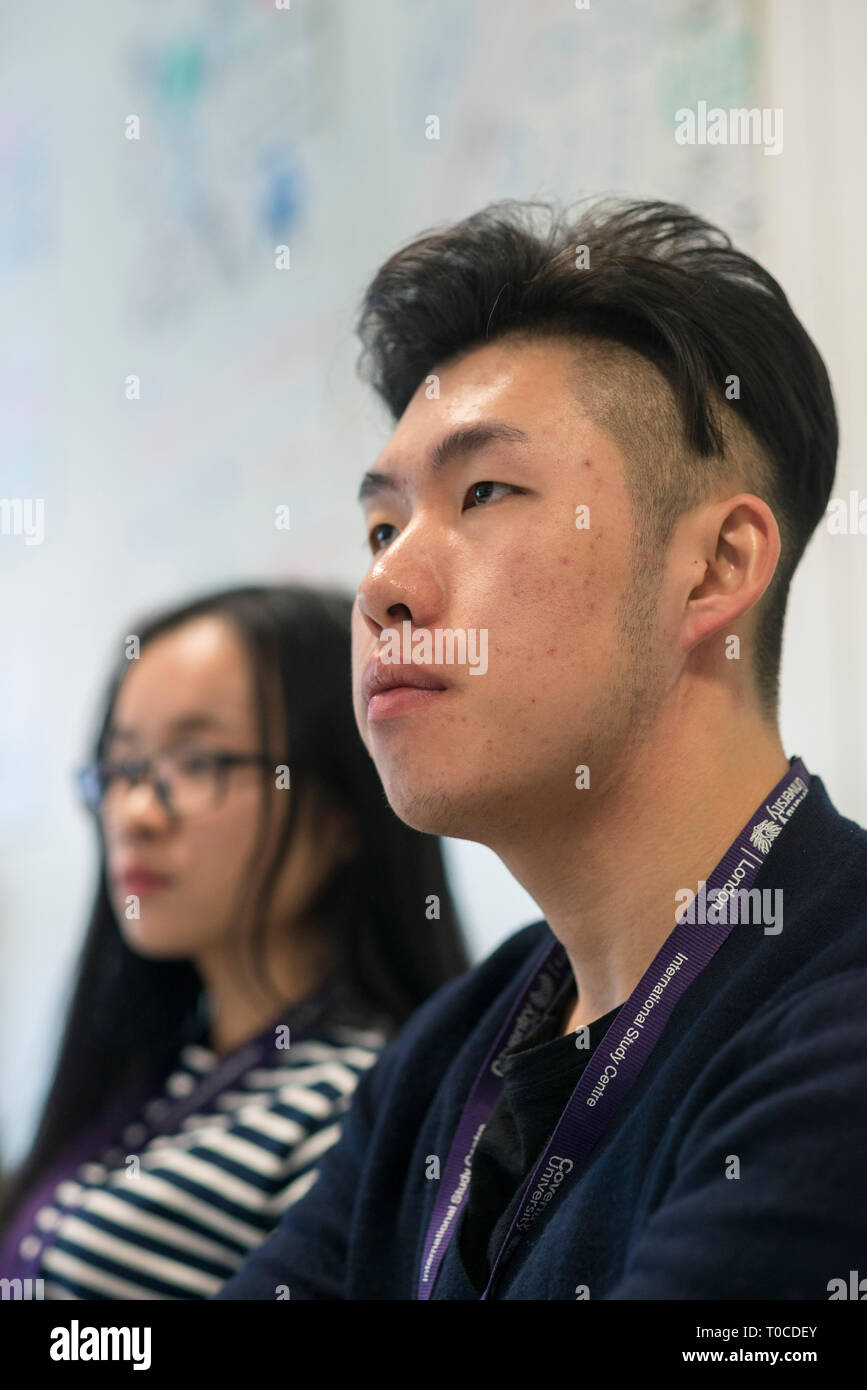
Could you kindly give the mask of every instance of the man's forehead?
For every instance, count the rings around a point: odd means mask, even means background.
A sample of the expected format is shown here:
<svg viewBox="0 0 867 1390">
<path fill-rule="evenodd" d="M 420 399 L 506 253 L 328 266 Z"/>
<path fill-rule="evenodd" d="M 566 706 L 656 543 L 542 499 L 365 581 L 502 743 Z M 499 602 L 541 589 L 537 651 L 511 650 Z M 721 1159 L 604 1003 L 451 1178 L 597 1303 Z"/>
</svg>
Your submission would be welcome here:
<svg viewBox="0 0 867 1390">
<path fill-rule="evenodd" d="M 557 368 L 564 372 L 569 362 L 574 359 L 575 345 L 563 339 L 551 337 L 525 338 L 512 334 L 491 342 L 474 345 L 441 363 L 434 365 L 419 383 L 402 419 L 413 409 L 425 407 L 438 400 L 468 410 L 489 408 L 493 401 L 525 392 L 532 387 L 562 388 L 566 381 L 558 373 Z"/>
<path fill-rule="evenodd" d="M 396 460 L 403 444 L 412 441 L 414 452 L 420 440 L 431 440 L 452 430 L 486 423 L 490 419 L 507 421 L 530 437 L 539 431 L 539 406 L 544 402 L 547 420 L 553 410 L 574 411 L 576 404 L 574 385 L 569 379 L 569 364 L 574 362 L 574 345 L 559 339 L 520 339 L 508 337 L 491 343 L 478 345 L 435 367 L 422 379 L 377 459 L 377 466 Z"/>
</svg>

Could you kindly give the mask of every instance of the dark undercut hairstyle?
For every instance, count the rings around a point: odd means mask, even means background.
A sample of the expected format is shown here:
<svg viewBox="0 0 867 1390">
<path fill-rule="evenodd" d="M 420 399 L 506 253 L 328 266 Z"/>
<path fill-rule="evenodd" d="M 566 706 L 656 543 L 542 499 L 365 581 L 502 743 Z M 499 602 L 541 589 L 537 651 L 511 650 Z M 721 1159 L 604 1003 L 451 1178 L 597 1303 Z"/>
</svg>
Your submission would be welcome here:
<svg viewBox="0 0 867 1390">
<path fill-rule="evenodd" d="M 638 615 L 648 615 L 675 521 L 704 501 L 724 497 L 730 487 L 762 497 L 775 515 L 782 549 L 775 573 L 756 610 L 753 673 L 759 708 L 766 720 L 776 720 L 783 624 L 791 578 L 827 506 L 835 476 L 838 428 L 826 366 L 777 282 L 757 261 L 734 248 L 728 235 L 683 207 L 657 201 L 595 201 L 576 214 L 543 203 L 499 202 L 456 224 L 425 233 L 391 256 L 376 273 L 365 294 L 358 322 L 362 372 L 397 420 L 427 374 L 496 339 L 574 341 L 576 398 L 590 419 L 608 431 L 623 452 L 633 513 L 633 562 Z"/>
</svg>

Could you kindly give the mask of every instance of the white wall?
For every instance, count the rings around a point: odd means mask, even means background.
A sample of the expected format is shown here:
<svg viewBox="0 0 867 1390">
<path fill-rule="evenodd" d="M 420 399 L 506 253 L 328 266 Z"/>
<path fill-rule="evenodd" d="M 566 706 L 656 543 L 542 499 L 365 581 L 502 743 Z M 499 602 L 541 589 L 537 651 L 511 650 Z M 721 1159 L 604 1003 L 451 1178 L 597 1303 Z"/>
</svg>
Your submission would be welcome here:
<svg viewBox="0 0 867 1390">
<path fill-rule="evenodd" d="M 799 316 L 823 353 L 833 384 L 840 423 L 841 445 L 833 498 L 847 499 L 852 488 L 867 500 L 867 394 L 864 383 L 867 355 L 863 333 L 867 303 L 867 270 L 864 253 L 867 201 L 863 144 L 863 76 L 859 57 L 867 51 L 867 8 L 857 0 L 833 0 L 818 10 L 806 0 L 767 0 L 760 104 L 784 108 L 785 146 L 780 158 L 770 158 L 762 187 L 763 211 L 755 251 L 781 282 Z M 781 725 L 787 750 L 803 753 L 809 768 L 819 772 L 840 812 L 867 823 L 867 632 L 863 604 L 867 591 L 867 536 L 830 534 L 826 526 L 818 529 L 793 582 L 787 621 L 781 683 Z"/>
<path fill-rule="evenodd" d="M 239 580 L 300 578 L 358 583 L 365 553 L 353 499 L 359 477 L 387 435 L 387 421 L 354 375 L 353 315 L 366 279 L 389 251 L 424 227 L 464 215 L 499 196 L 573 199 L 602 191 L 680 199 L 723 224 L 778 275 L 827 359 L 836 383 L 845 440 L 838 491 L 865 485 L 863 200 L 858 55 L 864 52 L 864 14 L 858 0 L 770 0 L 766 7 L 729 0 L 593 0 L 585 12 L 562 0 L 295 1 L 286 13 L 261 0 L 90 0 L 86 9 L 46 0 L 0 13 L 0 434 L 3 440 L 1 496 L 45 498 L 45 543 L 0 535 L 0 641 L 4 660 L 0 777 L 0 1152 L 12 1163 L 26 1142 L 57 1034 L 62 996 L 92 890 L 93 844 L 71 792 L 70 771 L 85 750 L 110 651 L 137 615 L 201 589 Z M 865 542 L 819 535 L 795 584 L 784 659 L 783 742 L 822 775 L 840 809 L 867 822 L 867 752 L 861 715 L 867 690 L 867 656 L 857 596 L 865 594 Z M 487 850 L 450 843 L 454 881 L 477 956 L 539 912 Z M 784 152 L 675 145 L 673 112 L 702 98 L 711 104 L 785 107 Z M 274 270 L 273 245 L 291 245 L 291 271 Z M 292 531 L 274 530 L 276 503 L 291 505 Z M 141 401 L 124 399 L 124 378 L 141 375 Z M 128 114 L 141 116 L 141 140 L 123 139 Z M 440 116 L 441 140 L 424 138 L 428 115 Z"/>
</svg>

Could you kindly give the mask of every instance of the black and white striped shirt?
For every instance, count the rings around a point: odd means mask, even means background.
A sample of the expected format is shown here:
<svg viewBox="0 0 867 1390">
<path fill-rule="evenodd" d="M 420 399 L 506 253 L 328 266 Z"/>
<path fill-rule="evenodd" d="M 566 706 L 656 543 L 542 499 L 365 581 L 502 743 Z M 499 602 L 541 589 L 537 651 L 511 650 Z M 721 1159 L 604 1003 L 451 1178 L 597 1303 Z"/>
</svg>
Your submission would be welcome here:
<svg viewBox="0 0 867 1390">
<path fill-rule="evenodd" d="M 209 1100 L 204 1114 L 192 1114 L 160 1133 L 160 1116 L 198 1088 L 222 1061 L 210 1048 L 191 1043 L 181 1048 L 177 1066 L 166 1078 L 163 1093 L 145 1105 L 141 1123 L 128 1125 L 119 1137 L 120 1144 L 60 1183 L 36 1213 L 33 1231 L 19 1242 L 18 1256 L 32 1263 L 32 1277 L 43 1279 L 45 1299 L 203 1299 L 211 1297 L 269 1235 L 284 1212 L 316 1183 L 320 1156 L 338 1139 L 341 1121 L 361 1075 L 374 1064 L 387 1039 L 383 1031 L 331 1025 L 295 1042 L 283 1055 L 270 1050 L 268 1065 L 251 1065 Z"/>
</svg>

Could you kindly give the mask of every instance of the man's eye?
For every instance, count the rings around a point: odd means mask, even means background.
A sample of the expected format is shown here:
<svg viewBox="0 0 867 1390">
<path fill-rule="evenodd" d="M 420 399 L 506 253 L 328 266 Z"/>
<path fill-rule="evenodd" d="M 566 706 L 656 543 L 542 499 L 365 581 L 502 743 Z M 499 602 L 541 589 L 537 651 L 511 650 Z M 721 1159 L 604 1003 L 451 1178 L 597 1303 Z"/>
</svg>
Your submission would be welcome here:
<svg viewBox="0 0 867 1390">
<path fill-rule="evenodd" d="M 368 540 L 371 550 L 375 553 L 392 538 L 392 536 L 384 537 L 380 535 L 381 532 L 386 531 L 396 532 L 396 528 L 390 523 L 380 523 L 372 528 L 368 536 Z"/>
<path fill-rule="evenodd" d="M 518 491 L 512 485 L 487 481 L 475 483 L 469 490 L 464 499 L 464 506 L 461 510 L 466 510 L 468 500 L 472 498 L 472 505 L 483 505 L 492 499 L 494 489 L 503 489 L 507 491 Z"/>
</svg>

